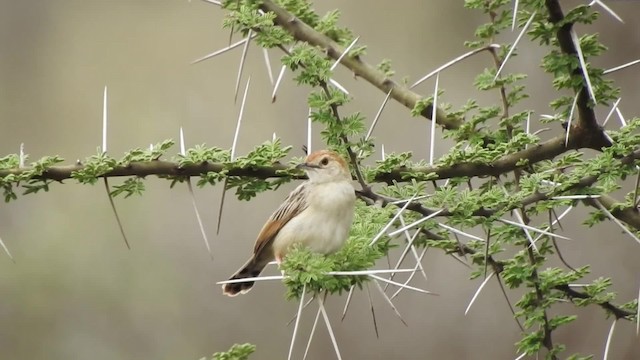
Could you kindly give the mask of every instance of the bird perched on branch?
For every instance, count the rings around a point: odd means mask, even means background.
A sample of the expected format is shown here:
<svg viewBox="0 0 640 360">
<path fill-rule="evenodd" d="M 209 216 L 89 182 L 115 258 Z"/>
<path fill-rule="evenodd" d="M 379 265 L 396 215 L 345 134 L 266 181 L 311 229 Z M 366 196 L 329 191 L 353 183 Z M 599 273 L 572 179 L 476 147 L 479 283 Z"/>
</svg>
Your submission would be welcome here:
<svg viewBox="0 0 640 360">
<path fill-rule="evenodd" d="M 292 191 L 281 205 L 269 218 L 258 235 L 252 257 L 229 280 L 249 278 L 258 276 L 267 264 L 274 259 L 280 264 L 286 255 L 290 246 L 300 243 L 316 253 L 329 254 L 339 250 L 347 239 L 352 224 L 355 202 L 355 192 L 351 182 L 352 178 L 346 161 L 337 153 L 327 150 L 319 150 L 308 155 L 305 161 L 296 167 L 305 171 L 309 179 Z M 247 293 L 254 284 L 253 280 L 244 282 L 223 284 L 223 294 L 230 296 Z"/>
</svg>

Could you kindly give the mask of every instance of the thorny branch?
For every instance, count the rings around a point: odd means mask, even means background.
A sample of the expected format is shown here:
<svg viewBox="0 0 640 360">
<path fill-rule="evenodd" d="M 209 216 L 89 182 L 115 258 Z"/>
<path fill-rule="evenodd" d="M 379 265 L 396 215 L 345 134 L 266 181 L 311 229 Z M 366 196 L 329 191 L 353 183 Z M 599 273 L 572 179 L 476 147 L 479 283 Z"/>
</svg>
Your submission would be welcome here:
<svg viewBox="0 0 640 360">
<path fill-rule="evenodd" d="M 274 22 L 291 33 L 296 39 L 324 49 L 329 57 L 337 60 L 344 50 L 336 43 L 326 36 L 318 32 L 270 0 L 264 0 L 260 6 L 261 9 L 266 12 L 273 12 L 276 16 Z M 369 64 L 364 62 L 358 57 L 344 56 L 340 63 L 349 69 L 357 76 L 361 77 L 382 91 L 386 94 L 391 90 L 391 97 L 408 108 L 413 109 L 418 101 L 422 99 L 422 96 L 395 82 L 386 76 L 385 74 Z M 444 110 L 438 109 L 436 115 L 436 122 L 446 129 L 456 129 L 460 127 L 462 123 L 461 119 L 448 117 Z M 431 106 L 427 106 L 422 112 L 422 116 L 431 120 L 433 110 Z"/>
</svg>

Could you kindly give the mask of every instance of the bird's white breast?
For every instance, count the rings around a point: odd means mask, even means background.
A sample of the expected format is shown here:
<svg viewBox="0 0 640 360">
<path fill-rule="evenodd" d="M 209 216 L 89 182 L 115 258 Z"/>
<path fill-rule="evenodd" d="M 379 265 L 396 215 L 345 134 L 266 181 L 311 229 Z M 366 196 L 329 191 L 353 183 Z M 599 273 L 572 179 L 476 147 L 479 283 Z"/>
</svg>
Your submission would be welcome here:
<svg viewBox="0 0 640 360">
<path fill-rule="evenodd" d="M 348 237 L 353 218 L 353 214 L 355 202 L 355 194 L 351 183 L 346 181 L 333 182 L 314 184 L 307 194 L 308 207 L 288 222 L 280 231 L 274 240 L 273 249 L 276 255 L 285 256 L 288 247 L 296 243 L 302 243 L 313 251 L 324 254 L 332 253 L 340 249 Z"/>
</svg>

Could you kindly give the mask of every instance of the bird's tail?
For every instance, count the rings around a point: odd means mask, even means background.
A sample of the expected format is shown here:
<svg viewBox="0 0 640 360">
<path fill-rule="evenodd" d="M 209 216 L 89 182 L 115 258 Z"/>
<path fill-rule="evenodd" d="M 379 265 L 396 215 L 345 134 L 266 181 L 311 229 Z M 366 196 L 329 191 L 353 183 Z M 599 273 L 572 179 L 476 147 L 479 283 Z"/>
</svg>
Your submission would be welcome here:
<svg viewBox="0 0 640 360">
<path fill-rule="evenodd" d="M 259 261 L 254 257 L 250 258 L 246 264 L 232 276 L 231 276 L 229 280 L 245 279 L 246 278 L 257 277 L 268 263 L 268 261 Z M 227 283 L 222 286 L 223 294 L 231 297 L 247 293 L 253 286 L 255 282 L 253 281 L 247 281 L 245 282 Z"/>
</svg>

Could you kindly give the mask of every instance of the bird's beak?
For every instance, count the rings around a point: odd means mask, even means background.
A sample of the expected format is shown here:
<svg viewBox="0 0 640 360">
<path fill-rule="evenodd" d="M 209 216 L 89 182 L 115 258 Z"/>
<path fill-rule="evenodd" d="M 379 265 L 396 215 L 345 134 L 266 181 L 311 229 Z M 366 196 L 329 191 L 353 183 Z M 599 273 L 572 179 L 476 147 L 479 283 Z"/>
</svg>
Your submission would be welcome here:
<svg viewBox="0 0 640 360">
<path fill-rule="evenodd" d="M 314 164 L 308 163 L 304 162 L 306 163 L 301 163 L 296 166 L 296 169 L 306 169 L 319 168 L 319 166 Z"/>
</svg>

